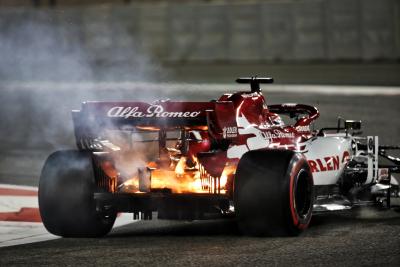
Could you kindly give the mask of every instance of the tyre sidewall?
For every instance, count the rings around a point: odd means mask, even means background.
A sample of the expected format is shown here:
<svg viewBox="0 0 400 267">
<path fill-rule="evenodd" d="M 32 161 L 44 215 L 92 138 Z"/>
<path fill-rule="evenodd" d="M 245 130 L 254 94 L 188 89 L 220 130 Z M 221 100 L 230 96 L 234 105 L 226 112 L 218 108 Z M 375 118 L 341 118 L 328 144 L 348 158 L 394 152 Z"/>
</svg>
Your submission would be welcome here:
<svg viewBox="0 0 400 267">
<path fill-rule="evenodd" d="M 312 209 L 314 197 L 313 182 L 313 177 L 309 166 L 304 156 L 300 154 L 296 153 L 291 160 L 288 166 L 283 185 L 282 192 L 284 207 L 287 207 L 286 214 L 286 220 L 288 223 L 288 229 L 295 235 L 299 234 L 308 227 L 312 216 Z M 297 210 L 295 201 L 296 195 L 296 190 L 299 180 L 299 176 L 300 172 L 306 172 L 308 181 L 311 185 L 310 207 L 305 215 L 301 216 Z"/>
<path fill-rule="evenodd" d="M 234 186 L 234 199 L 236 215 L 239 227 L 242 232 L 246 234 L 258 236 L 291 236 L 300 234 L 303 230 L 307 228 L 311 219 L 313 200 L 313 180 L 311 172 L 305 157 L 301 154 L 286 150 L 258 150 L 245 153 L 239 163 L 235 177 Z M 310 200 L 309 208 L 304 216 L 300 216 L 296 210 L 295 195 L 299 171 L 307 176 L 307 186 L 310 186 L 310 191 L 307 195 Z"/>
<path fill-rule="evenodd" d="M 92 158 L 90 152 L 70 151 L 58 151 L 49 156 L 42 170 L 39 187 L 39 208 L 43 222 L 47 230 L 54 234 L 66 237 L 100 236 L 109 232 L 115 220 L 115 216 L 104 218 L 97 213 L 95 203 L 93 196 L 97 189 L 94 174 Z"/>
</svg>

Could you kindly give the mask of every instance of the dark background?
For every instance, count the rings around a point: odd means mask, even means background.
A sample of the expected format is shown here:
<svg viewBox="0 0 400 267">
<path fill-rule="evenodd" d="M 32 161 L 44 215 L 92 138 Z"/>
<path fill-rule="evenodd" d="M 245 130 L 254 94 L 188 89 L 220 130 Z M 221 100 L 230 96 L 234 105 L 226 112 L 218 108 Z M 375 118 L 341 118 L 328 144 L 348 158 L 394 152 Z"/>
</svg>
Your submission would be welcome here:
<svg viewBox="0 0 400 267">
<path fill-rule="evenodd" d="M 344 0 L 198 1 L 192 0 L 158 1 L 36 0 L 0 0 L 0 183 L 37 186 L 41 169 L 47 156 L 54 150 L 75 148 L 70 111 L 79 108 L 83 100 L 136 100 L 151 101 L 168 98 L 181 100 L 204 101 L 217 98 L 224 92 L 245 89 L 232 81 L 239 76 L 257 75 L 274 77 L 277 85 L 262 87 L 269 104 L 289 102 L 316 105 L 322 114 L 315 127 L 335 126 L 337 116 L 363 120 L 364 135 L 379 135 L 382 144 L 400 144 L 400 0 Z M 173 222 L 167 221 L 137 222 L 115 230 L 105 239 L 63 239 L 0 249 L 0 265 L 145 265 L 244 265 L 259 266 L 272 265 L 367 266 L 398 265 L 400 258 L 400 221 L 398 212 L 363 209 L 348 213 L 314 217 L 309 230 L 302 236 L 294 238 L 256 238 L 240 236 L 233 221 L 189 222 Z"/>
<path fill-rule="evenodd" d="M 248 74 L 273 75 L 279 83 L 391 85 L 400 85 L 400 0 L 316 0 L 198 1 L 192 0 L 154 1 L 98 1 L 94 0 L 72 1 L 58 1 L 0 0 L 0 82 L 22 81 L 123 80 L 206 82 L 229 82 L 238 75 Z"/>
</svg>

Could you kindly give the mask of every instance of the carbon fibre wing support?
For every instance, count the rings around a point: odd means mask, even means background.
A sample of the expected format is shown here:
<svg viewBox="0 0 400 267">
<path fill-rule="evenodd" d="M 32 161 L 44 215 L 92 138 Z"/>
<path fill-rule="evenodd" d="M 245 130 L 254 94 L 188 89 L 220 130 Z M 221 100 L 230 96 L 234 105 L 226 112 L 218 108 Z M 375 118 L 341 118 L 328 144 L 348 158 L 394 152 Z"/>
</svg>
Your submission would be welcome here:
<svg viewBox="0 0 400 267">
<path fill-rule="evenodd" d="M 259 92 L 261 91 L 260 86 L 260 84 L 269 84 L 274 82 L 273 78 L 267 77 L 259 77 L 255 76 L 253 77 L 243 77 L 236 79 L 236 82 L 240 84 L 250 84 L 251 90 L 251 92 Z"/>
</svg>

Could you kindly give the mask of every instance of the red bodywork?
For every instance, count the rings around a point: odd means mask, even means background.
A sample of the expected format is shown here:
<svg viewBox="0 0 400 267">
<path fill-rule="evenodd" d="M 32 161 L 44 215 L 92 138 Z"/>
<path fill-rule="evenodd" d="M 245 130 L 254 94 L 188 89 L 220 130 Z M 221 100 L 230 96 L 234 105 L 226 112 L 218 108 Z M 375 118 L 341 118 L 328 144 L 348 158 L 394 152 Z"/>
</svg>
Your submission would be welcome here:
<svg viewBox="0 0 400 267">
<path fill-rule="evenodd" d="M 164 154 L 173 150 L 186 160 L 184 170 L 196 168 L 199 172 L 203 183 L 205 174 L 209 182 L 208 187 L 211 193 L 221 193 L 220 186 L 226 184 L 224 192 L 229 193 L 229 178 L 221 182 L 224 170 L 229 169 L 228 177 L 233 175 L 238 161 L 242 154 L 249 150 L 258 149 L 279 148 L 300 151 L 304 149 L 303 143 L 311 138 L 310 124 L 319 116 L 318 110 L 312 106 L 296 104 L 267 105 L 261 92 L 255 92 L 240 92 L 232 94 L 224 94 L 217 101 L 207 102 L 181 102 L 159 101 L 152 104 L 140 102 L 89 102 L 83 103 L 82 110 L 73 113 L 77 143 L 80 149 L 93 149 L 96 145 L 96 140 L 101 140 L 105 129 L 112 130 L 145 131 L 158 132 L 159 152 L 159 161 L 148 163 L 146 167 L 159 168 Z M 174 148 L 167 148 L 166 132 L 174 130 L 182 131 Z M 167 167 L 176 170 L 180 163 L 176 156 L 169 153 L 166 158 L 175 159 L 175 163 L 168 162 Z M 283 114 L 297 118 L 292 125 L 285 125 L 279 114 Z M 107 173 L 119 173 L 108 168 Z"/>
</svg>

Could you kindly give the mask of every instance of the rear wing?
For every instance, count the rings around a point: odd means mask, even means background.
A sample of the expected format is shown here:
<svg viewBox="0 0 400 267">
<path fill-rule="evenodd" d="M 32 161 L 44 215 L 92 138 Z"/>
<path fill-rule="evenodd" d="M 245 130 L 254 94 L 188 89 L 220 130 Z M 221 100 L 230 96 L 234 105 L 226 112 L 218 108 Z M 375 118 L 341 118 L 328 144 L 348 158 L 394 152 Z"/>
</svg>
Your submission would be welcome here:
<svg viewBox="0 0 400 267">
<path fill-rule="evenodd" d="M 161 101 L 150 104 L 143 102 L 83 102 L 81 110 L 72 111 L 72 116 L 74 124 L 75 135 L 78 147 L 81 148 L 83 143 L 90 142 L 96 138 L 105 130 L 121 130 L 138 131 L 149 130 L 155 131 L 177 129 L 197 129 L 213 131 L 216 136 L 222 133 L 222 128 L 236 125 L 235 114 L 232 102 L 214 101 L 216 102 L 180 102 Z M 82 146 L 87 148 L 87 145 Z"/>
<path fill-rule="evenodd" d="M 120 128 L 124 126 L 136 126 L 171 127 L 185 125 L 206 125 L 206 110 L 213 110 L 214 104 L 210 102 L 167 102 L 157 102 L 153 104 L 142 102 L 84 102 L 80 111 L 73 111 L 74 124 L 78 117 L 86 123 L 91 125 L 94 123 L 109 128 Z"/>
</svg>

